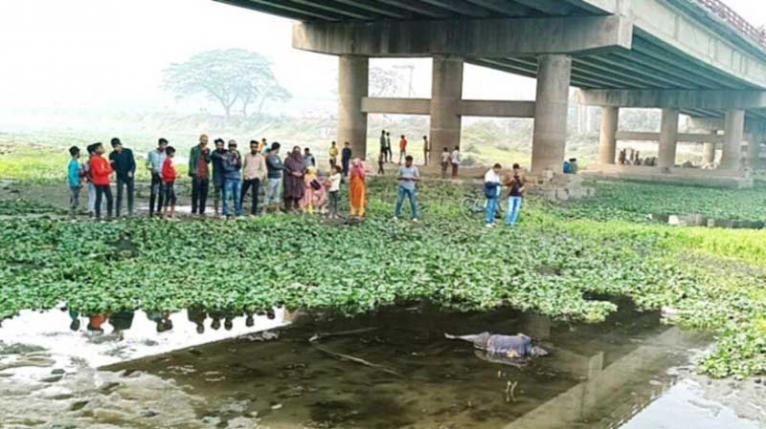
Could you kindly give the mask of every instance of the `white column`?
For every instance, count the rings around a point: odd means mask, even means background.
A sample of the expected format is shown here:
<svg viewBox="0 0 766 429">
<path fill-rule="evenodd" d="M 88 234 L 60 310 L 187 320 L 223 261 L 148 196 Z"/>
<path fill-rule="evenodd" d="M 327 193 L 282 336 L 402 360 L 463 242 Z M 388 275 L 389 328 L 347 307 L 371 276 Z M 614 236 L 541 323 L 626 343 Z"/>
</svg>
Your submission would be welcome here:
<svg viewBox="0 0 766 429">
<path fill-rule="evenodd" d="M 432 70 L 432 92 L 430 112 L 430 137 L 431 147 L 430 156 L 432 165 L 439 165 L 442 152 L 445 147 L 451 152 L 454 148 L 460 146 L 461 128 L 460 104 L 462 100 L 463 76 L 463 59 L 458 57 L 440 56 L 434 56 Z"/>
<path fill-rule="evenodd" d="M 602 107 L 602 118 L 599 151 L 601 164 L 615 164 L 616 152 L 616 135 L 618 130 L 619 116 L 619 107 Z"/>
<path fill-rule="evenodd" d="M 674 109 L 662 109 L 662 114 L 660 136 L 658 156 L 658 167 L 665 169 L 672 168 L 675 164 L 678 135 L 679 111 Z"/>
<path fill-rule="evenodd" d="M 720 168 L 724 170 L 735 171 L 740 170 L 741 152 L 741 148 L 744 132 L 745 110 L 733 110 L 727 112 L 725 118 L 725 132 L 722 156 Z"/>
<path fill-rule="evenodd" d="M 362 98 L 368 95 L 369 64 L 368 57 L 343 55 L 339 57 L 339 97 L 338 120 L 338 135 L 337 140 L 339 147 L 343 147 L 345 142 L 349 142 L 352 150 L 352 156 L 364 159 L 366 155 L 367 114 L 362 111 Z"/>
<path fill-rule="evenodd" d="M 571 58 L 564 55 L 545 55 L 538 58 L 539 65 L 538 69 L 532 153 L 532 172 L 540 173 L 547 169 L 559 174 L 562 170 L 566 145 L 569 89 L 571 77 Z"/>
</svg>

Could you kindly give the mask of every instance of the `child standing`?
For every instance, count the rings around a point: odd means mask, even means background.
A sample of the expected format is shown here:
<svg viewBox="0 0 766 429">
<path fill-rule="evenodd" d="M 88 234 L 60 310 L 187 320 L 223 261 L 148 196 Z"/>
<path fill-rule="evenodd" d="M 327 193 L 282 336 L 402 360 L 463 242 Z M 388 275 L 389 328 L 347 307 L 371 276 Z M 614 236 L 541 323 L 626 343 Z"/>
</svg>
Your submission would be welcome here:
<svg viewBox="0 0 766 429">
<path fill-rule="evenodd" d="M 163 217 L 174 219 L 175 217 L 176 195 L 174 189 L 174 183 L 177 178 L 177 173 L 173 161 L 175 150 L 172 146 L 168 146 L 165 150 L 166 156 L 162 166 L 161 175 L 164 199 L 164 208 Z M 170 212 L 168 216 L 168 207 Z"/>
<path fill-rule="evenodd" d="M 333 170 L 329 178 L 329 184 L 330 214 L 331 218 L 336 218 L 338 215 L 338 209 L 340 197 L 340 186 L 342 179 L 342 170 L 340 166 L 336 165 Z"/>
<path fill-rule="evenodd" d="M 76 146 L 72 146 L 69 150 L 71 158 L 68 167 L 68 183 L 70 190 L 70 216 L 74 219 L 79 209 L 79 198 L 82 187 L 82 176 L 81 167 L 79 162 L 80 154 L 80 149 Z"/>
<path fill-rule="evenodd" d="M 90 171 L 94 187 L 96 192 L 95 205 L 95 215 L 97 219 L 101 218 L 102 200 L 105 196 L 107 207 L 107 215 L 110 219 L 113 214 L 113 199 L 110 184 L 110 177 L 113 172 L 110 162 L 103 157 L 105 150 L 101 142 L 92 145 L 93 158 L 90 161 Z"/>
<path fill-rule="evenodd" d="M 304 181 L 305 189 L 302 204 L 302 209 L 304 213 L 313 214 L 315 208 L 314 204 L 315 192 L 321 190 L 321 185 L 318 180 L 316 168 L 314 167 L 309 167 L 304 177 Z"/>
</svg>

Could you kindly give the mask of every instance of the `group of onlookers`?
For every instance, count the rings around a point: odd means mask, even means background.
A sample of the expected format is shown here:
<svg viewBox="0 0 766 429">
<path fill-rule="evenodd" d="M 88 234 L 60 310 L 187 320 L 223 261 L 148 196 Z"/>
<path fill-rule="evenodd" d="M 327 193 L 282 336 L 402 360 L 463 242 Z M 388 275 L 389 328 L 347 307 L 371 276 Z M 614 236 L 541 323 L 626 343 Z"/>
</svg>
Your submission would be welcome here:
<svg viewBox="0 0 766 429">
<path fill-rule="evenodd" d="M 235 140 L 215 139 L 213 148 L 208 147 L 209 137 L 203 134 L 189 153 L 188 174 L 191 179 L 191 215 L 206 216 L 208 196 L 212 188 L 214 213 L 225 218 L 242 217 L 244 200 L 250 199 L 250 215 L 258 215 L 262 187 L 264 196 L 263 211 L 277 211 L 282 204 L 285 212 L 326 213 L 333 217 L 339 216 L 341 184 L 347 183 L 351 218 L 362 218 L 365 214 L 367 165 L 359 158 L 352 159 L 352 151 L 347 141 L 340 152 L 335 141 L 328 150 L 330 171 L 327 175 L 320 174 L 315 157 L 308 148 L 295 147 L 284 158 L 280 157 L 281 145 L 277 142 L 268 144 L 266 139 L 250 141 L 249 150 L 242 156 Z M 111 189 L 111 177 L 116 177 L 116 216 L 120 216 L 123 199 L 127 199 L 127 215 L 134 215 L 136 161 L 131 150 L 124 147 L 118 137 L 111 140 L 112 151 L 106 160 L 103 143 L 94 143 L 87 147 L 88 162 L 80 163 L 80 148 L 70 147 L 71 160 L 68 169 L 68 181 L 71 192 L 70 213 L 74 216 L 79 209 L 79 196 L 84 182 L 88 188 L 88 213 L 100 220 L 105 204 L 107 215 L 112 218 L 115 204 Z M 178 175 L 174 161 L 176 150 L 160 137 L 156 148 L 147 154 L 146 166 L 151 175 L 149 206 L 149 216 L 162 216 L 173 219 L 177 200 L 175 186 Z M 516 225 L 525 187 L 518 164 L 514 164 L 512 173 L 501 179 L 501 166 L 497 164 L 485 174 L 486 212 L 486 226 L 494 226 L 494 221 L 503 186 L 508 188 L 508 212 L 506 224 Z M 412 220 L 418 221 L 417 184 L 420 180 L 420 173 L 407 149 L 407 138 L 402 134 L 400 143 L 399 188 L 394 219 L 400 219 L 405 199 L 409 202 Z M 441 158 L 441 172 L 444 179 L 451 164 L 453 177 L 457 177 L 461 154 L 457 147 L 452 152 L 444 148 Z M 391 160 L 389 134 L 384 130 L 381 134 L 380 174 L 383 163 Z M 424 164 L 427 160 L 430 148 L 428 138 L 424 137 Z"/>
<path fill-rule="evenodd" d="M 249 196 L 251 202 L 250 215 L 259 214 L 259 200 L 262 186 L 265 194 L 264 207 L 275 211 L 283 200 L 286 212 L 302 211 L 309 213 L 326 210 L 333 217 L 338 216 L 340 208 L 340 188 L 344 177 L 349 177 L 351 216 L 363 216 L 366 190 L 364 164 L 359 160 L 351 160 L 351 151 L 349 143 L 339 152 L 334 141 L 330 149 L 330 173 L 326 177 L 319 174 L 316 159 L 308 148 L 295 147 L 283 160 L 280 156 L 281 145 L 277 142 L 267 145 L 266 139 L 250 141 L 249 151 L 242 155 L 235 140 L 215 139 L 213 149 L 208 147 L 209 136 L 201 134 L 198 144 L 191 149 L 188 164 L 188 174 L 191 178 L 191 214 L 202 216 L 206 214 L 208 195 L 212 188 L 214 212 L 228 218 L 242 216 L 244 200 Z M 113 149 L 107 160 L 104 156 L 106 150 L 101 142 L 87 146 L 88 160 L 80 163 L 80 149 L 74 146 L 69 149 L 71 159 L 68 168 L 68 180 L 71 193 L 70 212 L 73 217 L 79 209 L 79 196 L 84 183 L 88 188 L 88 213 L 100 220 L 105 205 L 107 216 L 113 217 L 114 200 L 111 189 L 111 178 L 115 175 L 117 188 L 116 215 L 120 217 L 123 198 L 127 199 L 128 215 L 134 215 L 136 161 L 131 150 L 124 147 L 118 138 L 111 141 Z M 175 219 L 176 192 L 174 186 L 178 176 L 174 160 L 176 150 L 162 137 L 155 148 L 146 155 L 146 166 L 151 175 L 149 206 L 149 217 L 159 215 Z M 340 165 L 337 158 L 341 154 Z"/>
<path fill-rule="evenodd" d="M 461 161 L 459 147 L 456 146 L 451 152 L 446 146 L 440 156 L 441 164 L 441 178 L 446 179 L 451 166 L 451 178 L 458 178 L 458 172 Z M 385 174 L 384 167 L 386 163 L 394 162 L 390 138 L 390 131 L 382 130 L 380 137 L 380 149 L 378 161 L 378 174 Z M 409 154 L 408 149 L 409 143 L 405 135 L 401 135 L 399 143 L 399 155 L 398 164 L 401 165 Z M 427 167 L 430 163 L 431 143 L 427 136 L 423 136 L 423 165 Z"/>
</svg>

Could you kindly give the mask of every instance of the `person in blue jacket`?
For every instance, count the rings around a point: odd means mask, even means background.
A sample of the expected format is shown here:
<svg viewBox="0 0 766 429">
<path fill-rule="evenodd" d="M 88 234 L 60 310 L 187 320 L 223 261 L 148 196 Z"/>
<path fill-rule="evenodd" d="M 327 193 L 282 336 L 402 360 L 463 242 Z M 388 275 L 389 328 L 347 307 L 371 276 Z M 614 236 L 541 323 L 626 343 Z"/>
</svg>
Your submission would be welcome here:
<svg viewBox="0 0 766 429">
<path fill-rule="evenodd" d="M 79 160 L 80 156 L 80 149 L 76 146 L 72 146 L 69 150 L 71 158 L 68 165 L 68 184 L 70 191 L 70 216 L 75 217 L 79 209 L 79 198 L 82 187 L 82 182 L 83 174 Z"/>
</svg>

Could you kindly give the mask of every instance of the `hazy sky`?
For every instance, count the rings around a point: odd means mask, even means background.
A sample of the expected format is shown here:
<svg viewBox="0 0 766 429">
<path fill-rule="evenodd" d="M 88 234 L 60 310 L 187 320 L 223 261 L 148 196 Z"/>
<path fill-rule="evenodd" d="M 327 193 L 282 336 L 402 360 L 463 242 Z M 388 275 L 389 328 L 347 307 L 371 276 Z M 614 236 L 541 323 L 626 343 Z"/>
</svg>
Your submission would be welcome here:
<svg viewBox="0 0 766 429">
<path fill-rule="evenodd" d="M 237 47 L 257 51 L 273 61 L 278 79 L 303 105 L 325 107 L 332 102 L 336 78 L 336 58 L 298 51 L 291 48 L 291 21 L 257 13 L 208 0 L 0 0 L 0 108 L 13 109 L 52 107 L 86 109 L 144 109 L 151 107 L 162 109 L 175 107 L 173 99 L 159 88 L 163 69 L 172 62 L 179 62 L 202 50 Z M 464 96 L 468 98 L 534 98 L 534 81 L 476 67 L 466 67 Z M 373 65 L 390 66 L 394 63 L 415 63 L 415 96 L 430 95 L 430 60 L 374 60 Z M 759 0 L 727 0 L 731 5 L 756 25 L 766 24 L 766 2 Z"/>
</svg>

